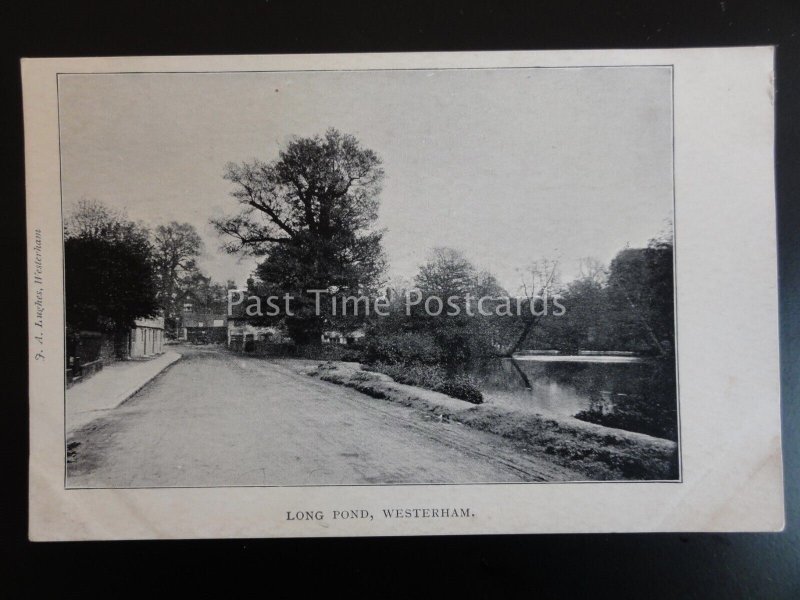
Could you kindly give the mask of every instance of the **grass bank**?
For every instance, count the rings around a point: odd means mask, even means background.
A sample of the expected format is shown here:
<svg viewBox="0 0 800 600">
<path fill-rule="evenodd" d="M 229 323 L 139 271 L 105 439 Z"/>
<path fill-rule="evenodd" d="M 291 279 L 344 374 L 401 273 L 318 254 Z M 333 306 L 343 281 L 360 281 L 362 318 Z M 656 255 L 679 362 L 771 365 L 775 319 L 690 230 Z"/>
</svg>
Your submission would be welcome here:
<svg viewBox="0 0 800 600">
<path fill-rule="evenodd" d="M 432 365 L 416 364 L 397 364 L 376 363 L 363 366 L 364 370 L 386 374 L 396 382 L 415 386 L 442 393 L 457 399 L 474 404 L 483 404 L 483 395 L 477 384 L 471 377 L 462 374 L 448 375 L 442 367 Z"/>
<path fill-rule="evenodd" d="M 434 414 L 442 419 L 461 423 L 466 426 L 500 435 L 517 443 L 523 450 L 541 454 L 553 462 L 584 473 L 587 479 L 606 480 L 668 480 L 677 478 L 677 445 L 671 441 L 572 419 L 526 413 L 503 407 L 472 404 L 435 391 L 397 382 L 387 374 L 362 370 L 358 364 L 328 362 L 305 369 L 308 375 L 330 382 L 352 388 L 372 397 L 397 403 Z"/>
</svg>

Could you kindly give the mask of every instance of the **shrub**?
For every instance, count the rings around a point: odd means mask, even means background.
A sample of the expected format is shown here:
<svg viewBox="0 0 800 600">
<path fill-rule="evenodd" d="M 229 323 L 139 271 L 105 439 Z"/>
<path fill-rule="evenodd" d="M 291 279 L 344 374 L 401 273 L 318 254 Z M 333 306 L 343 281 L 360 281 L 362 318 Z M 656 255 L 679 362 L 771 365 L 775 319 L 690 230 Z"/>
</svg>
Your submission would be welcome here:
<svg viewBox="0 0 800 600">
<path fill-rule="evenodd" d="M 479 404 L 483 403 L 483 396 L 481 391 L 474 385 L 467 381 L 446 381 L 443 385 L 437 386 L 434 390 L 465 401 L 475 404 Z"/>
<path fill-rule="evenodd" d="M 484 401 L 482 393 L 472 380 L 464 375 L 448 375 L 445 370 L 440 367 L 415 363 L 409 364 L 396 364 L 376 363 L 365 367 L 370 370 L 386 374 L 399 383 L 413 385 L 441 393 L 475 404 L 480 404 Z"/>
<path fill-rule="evenodd" d="M 585 410 L 574 415 L 577 419 L 609 427 L 631 431 L 671 440 L 677 442 L 676 415 L 675 410 L 658 402 L 658 398 L 632 398 L 618 400 L 614 412 L 605 414 L 594 410 Z"/>
<path fill-rule="evenodd" d="M 341 349 L 341 356 L 340 360 L 348 362 L 359 362 L 363 360 L 364 353 L 363 348 L 357 347 L 346 347 Z"/>
<path fill-rule="evenodd" d="M 401 332 L 392 334 L 371 336 L 364 347 L 364 358 L 367 362 L 374 363 L 403 364 L 414 363 L 429 365 L 441 362 L 440 349 L 431 335 L 420 332 Z"/>
</svg>

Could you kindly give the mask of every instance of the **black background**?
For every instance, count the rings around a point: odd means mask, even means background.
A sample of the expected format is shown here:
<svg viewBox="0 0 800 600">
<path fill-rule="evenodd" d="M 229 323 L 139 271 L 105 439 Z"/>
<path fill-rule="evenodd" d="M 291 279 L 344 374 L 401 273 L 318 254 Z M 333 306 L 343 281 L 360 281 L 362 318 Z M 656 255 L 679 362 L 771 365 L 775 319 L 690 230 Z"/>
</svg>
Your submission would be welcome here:
<svg viewBox="0 0 800 600">
<path fill-rule="evenodd" d="M 324 3 L 261 1 L 244 2 L 64 2 L 52 3 L 17 2 L 0 8 L 3 81 L 0 142 L 5 173 L 1 237 L 4 279 L 17 291 L 3 317 L 3 379 L 16 385 L 4 387 L 1 422 L 3 429 L 0 480 L 4 498 L 1 514 L 3 550 L 1 587 L 6 591 L 10 583 L 70 595 L 115 594 L 142 586 L 151 594 L 171 583 L 186 592 L 197 586 L 211 593 L 214 580 L 226 591 L 243 582 L 258 596 L 299 596 L 310 585 L 324 586 L 326 595 L 368 590 L 372 595 L 426 596 L 439 584 L 459 595 L 503 597 L 510 586 L 523 585 L 532 598 L 614 594 L 618 597 L 800 597 L 800 516 L 798 512 L 798 342 L 800 338 L 800 250 L 796 234 L 800 226 L 800 158 L 798 151 L 800 92 L 800 6 L 794 2 L 741 2 L 737 1 L 649 2 L 534 1 L 523 3 L 388 2 Z M 27 405 L 23 139 L 19 58 L 42 56 L 205 54 L 692 47 L 728 45 L 776 45 L 776 138 L 785 483 L 787 503 L 787 530 L 780 534 L 695 534 L 524 536 L 310 540 L 261 540 L 32 544 L 26 541 L 27 501 Z M 742 293 L 753 294 L 753 308 L 758 310 L 758 293 L 742 281 Z"/>
</svg>

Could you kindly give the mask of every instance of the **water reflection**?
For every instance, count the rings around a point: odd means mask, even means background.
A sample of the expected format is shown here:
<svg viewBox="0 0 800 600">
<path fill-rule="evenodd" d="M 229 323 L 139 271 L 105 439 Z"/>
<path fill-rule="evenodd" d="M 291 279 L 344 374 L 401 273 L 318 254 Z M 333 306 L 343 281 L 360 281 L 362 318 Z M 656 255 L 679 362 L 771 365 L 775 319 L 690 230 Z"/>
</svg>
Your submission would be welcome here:
<svg viewBox="0 0 800 600">
<path fill-rule="evenodd" d="M 509 358 L 477 360 L 467 370 L 479 380 L 486 402 L 504 404 L 519 410 L 568 416 L 584 411 L 600 414 L 613 414 L 620 407 L 626 414 L 625 428 L 650 433 L 654 431 L 671 431 L 676 425 L 671 422 L 664 422 L 675 418 L 675 382 L 667 361 L 597 357 L 562 357 L 540 356 L 517 360 Z"/>
</svg>

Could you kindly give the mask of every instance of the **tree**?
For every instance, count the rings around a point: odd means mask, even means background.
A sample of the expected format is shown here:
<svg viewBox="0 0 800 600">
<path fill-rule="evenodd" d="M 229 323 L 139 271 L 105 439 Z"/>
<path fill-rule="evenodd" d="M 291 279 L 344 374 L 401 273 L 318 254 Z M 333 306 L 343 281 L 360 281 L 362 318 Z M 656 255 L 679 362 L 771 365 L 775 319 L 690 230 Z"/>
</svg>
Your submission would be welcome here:
<svg viewBox="0 0 800 600">
<path fill-rule="evenodd" d="M 522 273 L 521 298 L 511 298 L 491 273 L 479 270 L 459 251 L 451 248 L 439 247 L 431 250 L 427 261 L 421 267 L 414 281 L 422 296 L 422 301 L 412 308 L 410 318 L 402 321 L 405 330 L 414 330 L 419 336 L 432 336 L 446 362 L 459 363 L 475 357 L 491 355 L 511 355 L 524 343 L 544 312 L 548 297 L 562 289 L 557 260 L 546 259 L 532 262 Z M 445 305 L 440 315 L 428 315 L 425 300 L 435 296 Z M 431 300 L 432 310 L 438 311 L 439 300 Z"/>
<path fill-rule="evenodd" d="M 149 232 L 144 225 L 128 220 L 126 212 L 112 208 L 97 200 L 81 199 L 65 220 L 64 229 L 65 238 L 81 238 L 100 239 L 125 243 L 137 246 L 149 246 Z"/>
<path fill-rule="evenodd" d="M 65 295 L 67 327 L 69 331 L 98 330 L 114 334 L 118 355 L 125 350 L 120 346 L 124 335 L 136 319 L 155 315 L 158 309 L 153 274 L 151 248 L 146 229 L 125 219 L 124 213 L 109 209 L 98 202 L 81 202 L 67 220 L 65 228 Z"/>
<path fill-rule="evenodd" d="M 673 245 L 671 237 L 662 237 L 651 239 L 646 248 L 628 248 L 619 252 L 610 265 L 608 281 L 609 292 L 616 303 L 627 307 L 629 311 L 644 332 L 652 348 L 660 354 L 671 354 L 674 348 L 674 298 L 673 265 Z"/>
<path fill-rule="evenodd" d="M 157 299 L 163 311 L 166 328 L 174 330 L 178 313 L 177 306 L 179 299 L 188 292 L 187 285 L 192 275 L 196 273 L 195 260 L 202 251 L 203 243 L 194 226 L 188 223 L 173 222 L 157 227 L 153 236 L 153 260 L 157 290 Z"/>
<path fill-rule="evenodd" d="M 332 288 L 350 293 L 369 293 L 380 284 L 385 265 L 381 242 L 383 233 L 372 229 L 377 216 L 383 171 L 379 157 L 372 150 L 363 148 L 354 136 L 330 128 L 323 136 L 292 139 L 273 162 L 229 163 L 224 177 L 234 185 L 232 196 L 239 204 L 239 213 L 211 221 L 219 233 L 229 239 L 224 248 L 230 252 L 265 257 L 256 270 L 260 289 L 271 295 L 291 294 L 296 300 L 293 310 L 295 316 L 285 320 L 293 339 L 301 343 L 319 339 L 319 332 L 333 317 L 329 314 L 316 314 L 314 299 L 307 290 Z"/>
<path fill-rule="evenodd" d="M 596 271 L 582 271 L 582 276 L 566 285 L 561 294 L 563 304 L 567 307 L 563 315 L 557 316 L 547 315 L 541 319 L 535 335 L 530 341 L 550 349 L 555 349 L 569 353 L 576 353 L 581 350 L 604 349 L 623 350 L 612 342 L 610 347 L 602 347 L 605 341 L 604 334 L 609 323 L 613 322 L 605 286 L 598 279 Z M 614 333 L 619 333 L 619 326 L 613 326 Z"/>
<path fill-rule="evenodd" d="M 154 316 L 158 311 L 150 258 L 144 246 L 127 245 L 113 240 L 83 237 L 69 238 L 65 241 L 65 287 L 67 323 L 74 330 L 86 329 L 113 332 L 122 332 L 133 326 L 136 319 Z"/>
<path fill-rule="evenodd" d="M 517 329 L 511 335 L 509 343 L 505 345 L 503 353 L 507 356 L 511 356 L 518 351 L 529 337 L 534 328 L 546 314 L 549 305 L 550 299 L 561 291 L 562 287 L 559 259 L 544 258 L 532 261 L 526 268 L 519 271 L 521 280 L 520 287 L 522 294 L 521 303 L 522 309 L 518 318 L 509 321 Z"/>
<path fill-rule="evenodd" d="M 197 270 L 192 270 L 181 281 L 183 292 L 180 297 L 183 302 L 187 302 L 193 305 L 195 312 L 214 314 L 225 313 L 227 306 L 227 289 L 236 289 L 232 284 L 230 288 L 217 283 Z"/>
<path fill-rule="evenodd" d="M 584 257 L 578 260 L 579 271 L 579 275 L 578 279 L 590 282 L 601 286 L 605 284 L 607 280 L 608 274 L 606 267 L 601 261 L 593 257 Z"/>
<path fill-rule="evenodd" d="M 414 281 L 423 298 L 420 304 L 416 305 L 411 316 L 412 327 L 421 335 L 431 336 L 438 349 L 442 361 L 452 367 L 478 357 L 493 353 L 498 343 L 498 321 L 504 318 L 493 315 L 482 314 L 481 310 L 488 312 L 494 311 L 495 303 L 508 295 L 492 274 L 478 270 L 460 250 L 446 247 L 438 247 L 431 250 L 427 261 L 421 266 Z M 480 298 L 488 299 L 479 306 Z M 435 298 L 428 307 L 428 298 Z"/>
<path fill-rule="evenodd" d="M 562 288 L 561 297 L 567 311 L 560 317 L 547 316 L 540 319 L 528 342 L 536 347 L 575 352 L 582 350 L 618 350 L 654 352 L 668 358 L 671 353 L 674 331 L 674 311 L 672 265 L 672 241 L 668 236 L 651 239 L 646 248 L 626 248 L 617 253 L 607 270 L 594 259 L 582 259 L 580 266 L 581 276 Z"/>
<path fill-rule="evenodd" d="M 475 268 L 467 258 L 460 252 L 452 248 L 438 247 L 431 250 L 428 261 L 420 267 L 419 271 L 415 278 L 415 285 L 426 295 L 433 295 L 446 299 L 451 296 L 463 297 L 468 293 L 474 291 L 477 272 Z"/>
</svg>

